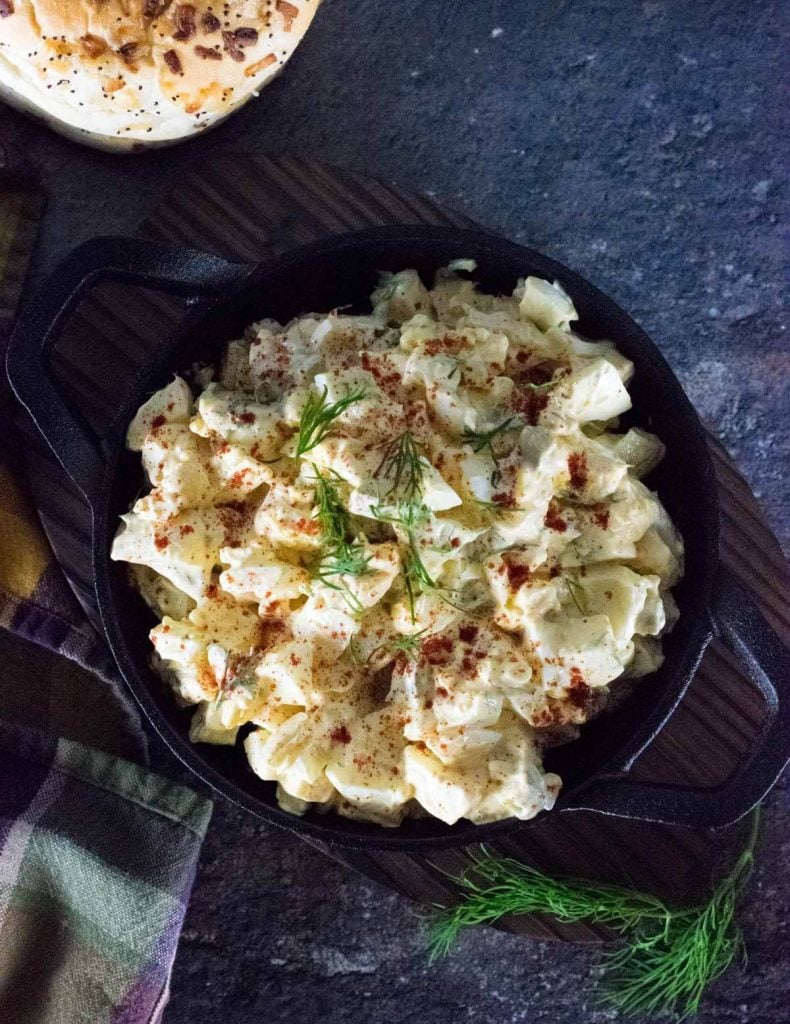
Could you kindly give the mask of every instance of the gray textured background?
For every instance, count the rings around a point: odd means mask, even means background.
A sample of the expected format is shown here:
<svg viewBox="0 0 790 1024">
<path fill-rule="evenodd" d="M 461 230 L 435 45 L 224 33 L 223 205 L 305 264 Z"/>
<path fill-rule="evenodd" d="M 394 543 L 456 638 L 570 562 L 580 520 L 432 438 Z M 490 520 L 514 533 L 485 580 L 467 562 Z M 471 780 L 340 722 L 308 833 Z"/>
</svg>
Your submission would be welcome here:
<svg viewBox="0 0 790 1024">
<path fill-rule="evenodd" d="M 98 233 L 131 230 L 160 189 L 209 153 L 234 147 L 309 155 L 390 177 L 436 197 L 576 268 L 632 312 L 664 350 L 693 400 L 737 458 L 785 545 L 790 539 L 786 485 L 790 361 L 783 319 L 782 226 L 787 224 L 787 4 L 749 0 L 711 0 L 705 3 L 605 0 L 328 0 L 283 78 L 221 129 L 180 148 L 124 159 L 84 150 L 13 114 L 4 114 L 42 171 L 52 196 L 33 279 L 79 241 Z M 616 1021 L 589 998 L 598 967 L 595 954 L 480 931 L 466 938 L 453 957 L 429 970 L 420 945 L 420 929 L 409 904 L 224 804 L 217 806 L 180 950 L 166 1024 L 218 1017 L 236 1022 L 458 1022 Z M 762 856 L 743 915 L 752 963 L 716 984 L 701 1021 L 773 1024 L 788 1018 L 789 967 L 787 785 L 769 800 Z"/>
</svg>

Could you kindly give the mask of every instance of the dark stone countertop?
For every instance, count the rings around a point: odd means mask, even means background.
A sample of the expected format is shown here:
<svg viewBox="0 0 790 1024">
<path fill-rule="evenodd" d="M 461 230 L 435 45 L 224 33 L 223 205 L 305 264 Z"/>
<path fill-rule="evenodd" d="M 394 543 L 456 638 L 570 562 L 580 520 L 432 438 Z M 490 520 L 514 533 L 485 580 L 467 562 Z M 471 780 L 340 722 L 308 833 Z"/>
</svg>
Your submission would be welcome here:
<svg viewBox="0 0 790 1024">
<path fill-rule="evenodd" d="M 783 318 L 781 225 L 787 221 L 786 163 L 781 159 L 789 121 L 779 93 L 787 78 L 787 8 L 779 1 L 717 0 L 700 5 L 626 0 L 469 0 L 457 3 L 367 0 L 328 0 L 283 77 L 223 127 L 179 148 L 120 158 L 78 147 L 13 113 L 0 113 L 43 173 L 51 198 L 34 272 L 34 281 L 76 243 L 98 233 L 131 231 L 160 190 L 206 154 L 233 147 L 300 154 L 371 172 L 425 192 L 579 270 L 632 312 L 664 350 L 695 404 L 736 457 L 784 544 L 790 540 L 785 481 L 790 423 L 787 383 L 790 364 Z M 237 1022 L 454 1022 L 618 1021 L 620 1016 L 593 1003 L 596 954 L 480 930 L 465 938 L 452 958 L 428 968 L 412 906 L 226 804 L 217 804 L 175 969 L 168 1024 L 220 1017 Z M 760 864 L 743 914 L 751 964 L 716 983 L 700 1021 L 776 1024 L 790 1004 L 786 784 L 769 799 Z M 160 751 L 159 767 L 173 769 L 172 760 Z"/>
</svg>

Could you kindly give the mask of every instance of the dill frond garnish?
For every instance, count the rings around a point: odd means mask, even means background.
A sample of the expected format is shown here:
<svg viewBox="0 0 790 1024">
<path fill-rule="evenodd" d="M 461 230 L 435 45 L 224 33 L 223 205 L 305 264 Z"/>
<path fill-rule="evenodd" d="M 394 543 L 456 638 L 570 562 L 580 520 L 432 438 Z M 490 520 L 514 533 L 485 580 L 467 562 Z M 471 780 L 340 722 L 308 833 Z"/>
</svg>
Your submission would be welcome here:
<svg viewBox="0 0 790 1024">
<path fill-rule="evenodd" d="M 392 649 L 397 653 L 405 654 L 408 660 L 413 660 L 421 646 L 423 639 L 428 632 L 428 627 L 415 633 L 402 635 L 394 639 L 391 644 Z"/>
<path fill-rule="evenodd" d="M 604 985 L 601 998 L 624 1012 L 648 1017 L 671 1012 L 684 1019 L 697 1013 L 707 986 L 718 977 L 744 952 L 743 938 L 735 921 L 736 904 L 752 868 L 759 829 L 759 806 L 753 811 L 747 843 L 731 868 L 703 904 L 687 909 L 673 909 L 655 896 L 607 884 L 552 877 L 512 859 L 496 859 L 483 847 L 478 861 L 457 880 L 464 898 L 457 906 L 435 913 L 428 925 L 428 949 L 431 962 L 447 953 L 462 929 L 475 924 L 492 923 L 509 914 L 549 914 L 561 923 L 587 922 L 607 926 L 620 935 L 622 947 L 604 956 Z"/>
<path fill-rule="evenodd" d="M 420 450 L 420 445 L 408 429 L 384 446 L 382 458 L 374 473 L 374 477 L 383 478 L 389 482 L 389 487 L 384 496 L 395 495 L 402 501 L 412 502 L 422 493 L 425 469 L 429 467 Z"/>
<path fill-rule="evenodd" d="M 412 532 L 429 520 L 431 512 L 422 502 L 425 470 L 430 467 L 421 453 L 419 444 L 408 430 L 384 446 L 382 458 L 373 476 L 386 482 L 387 488 L 383 494 L 384 501 L 380 501 L 379 505 L 371 508 L 372 516 L 381 521 L 402 526 L 411 537 Z"/>
<path fill-rule="evenodd" d="M 344 599 L 354 614 L 361 614 L 364 610 L 364 606 L 342 578 L 334 579 L 331 577 L 342 574 L 342 570 L 338 569 L 331 570 L 326 570 L 324 561 L 322 560 L 312 574 L 323 583 L 326 587 L 342 594 Z"/>
<path fill-rule="evenodd" d="M 323 579 L 334 576 L 363 576 L 369 571 L 370 556 L 365 555 L 364 550 L 361 544 L 356 544 L 345 545 L 342 549 L 326 554 L 321 561 L 316 575 Z"/>
<path fill-rule="evenodd" d="M 347 576 L 361 576 L 369 572 L 370 556 L 366 555 L 362 544 L 351 538 L 352 532 L 351 518 L 343 504 L 335 481 L 342 479 L 334 474 L 324 476 L 313 463 L 315 486 L 316 517 L 321 529 L 323 552 L 318 562 L 311 570 L 313 575 L 327 586 L 342 593 L 350 607 L 357 613 L 362 612 L 362 605 L 341 577 Z"/>
<path fill-rule="evenodd" d="M 384 505 L 372 506 L 370 510 L 372 517 L 379 521 L 400 526 L 410 534 L 415 530 L 427 523 L 431 514 L 430 510 L 420 501 L 410 502 L 400 501 L 390 505 Z"/>
<path fill-rule="evenodd" d="M 390 655 L 403 654 L 409 662 L 414 660 L 421 646 L 423 639 L 428 632 L 428 627 L 415 633 L 397 636 L 392 641 L 380 644 L 371 651 L 367 658 L 363 659 L 356 642 L 356 637 L 352 637 L 349 643 L 349 649 L 352 660 L 359 666 L 367 667 L 376 655 L 383 651 L 387 651 Z"/>
<path fill-rule="evenodd" d="M 491 478 L 492 486 L 496 486 L 499 482 L 501 475 L 499 467 L 499 458 L 493 446 L 494 440 L 508 431 L 522 427 L 521 421 L 511 416 L 489 431 L 474 431 L 467 428 L 463 431 L 462 440 L 471 446 L 475 454 L 488 448 L 494 467 Z"/>
<path fill-rule="evenodd" d="M 448 591 L 435 582 L 422 561 L 414 532 L 430 520 L 432 513 L 423 501 L 424 473 L 431 467 L 421 452 L 419 443 L 408 430 L 385 445 L 382 459 L 374 474 L 386 482 L 387 488 L 378 506 L 371 507 L 371 515 L 378 520 L 399 526 L 405 531 L 407 548 L 403 558 L 403 573 L 412 622 L 416 622 L 415 601 L 420 592 L 434 592 L 443 600 L 455 607 Z"/>
<path fill-rule="evenodd" d="M 349 513 L 342 503 L 336 483 L 342 479 L 332 472 L 325 477 L 316 466 L 312 463 L 315 483 L 314 488 L 317 518 L 321 529 L 322 541 L 326 547 L 333 549 L 345 544 L 351 528 Z"/>
<path fill-rule="evenodd" d="M 510 509 L 498 502 L 490 502 L 474 498 L 474 503 L 482 510 L 496 517 L 502 515 Z"/>
<path fill-rule="evenodd" d="M 415 600 L 419 593 L 433 593 L 442 601 L 460 611 L 467 611 L 467 608 L 452 596 L 458 592 L 442 586 L 433 579 L 423 562 L 414 539 L 410 534 L 407 550 L 403 560 L 405 584 L 410 607 L 411 621 L 416 622 L 415 607 Z"/>
<path fill-rule="evenodd" d="M 330 434 L 334 420 L 350 406 L 366 397 L 366 392 L 362 387 L 349 391 L 344 397 L 331 404 L 327 403 L 328 390 L 325 386 L 320 397 L 311 393 L 301 414 L 298 431 L 296 451 L 297 458 L 311 450 Z"/>
<path fill-rule="evenodd" d="M 565 582 L 570 596 L 577 609 L 582 616 L 587 617 L 589 613 L 587 598 L 587 592 L 583 586 L 576 580 L 569 577 L 565 577 Z"/>
<path fill-rule="evenodd" d="M 410 535 L 408 548 L 403 561 L 405 583 L 410 607 L 411 619 L 415 623 L 415 598 L 419 592 L 439 591 L 438 586 L 426 569 L 413 538 Z"/>
<path fill-rule="evenodd" d="M 492 442 L 496 437 L 508 430 L 521 425 L 519 421 L 514 417 L 510 417 L 495 427 L 488 431 L 474 431 L 468 428 L 464 429 L 462 436 L 464 442 L 471 445 L 474 452 L 478 452 L 487 447 L 491 448 Z"/>
<path fill-rule="evenodd" d="M 261 682 L 249 666 L 245 671 L 232 673 L 228 672 L 225 679 L 221 685 L 218 693 L 214 700 L 215 705 L 220 705 L 238 694 L 241 691 L 252 697 L 257 691 Z"/>
<path fill-rule="evenodd" d="M 547 391 L 554 387 L 560 383 L 561 378 L 553 378 L 542 383 L 536 383 L 528 382 L 526 385 L 527 388 L 534 391 Z"/>
<path fill-rule="evenodd" d="M 441 586 L 433 579 L 422 560 L 414 534 L 414 530 L 425 521 L 431 512 L 424 505 L 400 505 L 391 510 L 371 509 L 372 514 L 379 520 L 400 526 L 405 530 L 407 547 L 402 559 L 403 575 L 412 623 L 416 622 L 415 602 L 419 593 L 433 593 L 446 603 L 461 610 L 466 610 L 452 599 L 451 591 Z"/>
</svg>

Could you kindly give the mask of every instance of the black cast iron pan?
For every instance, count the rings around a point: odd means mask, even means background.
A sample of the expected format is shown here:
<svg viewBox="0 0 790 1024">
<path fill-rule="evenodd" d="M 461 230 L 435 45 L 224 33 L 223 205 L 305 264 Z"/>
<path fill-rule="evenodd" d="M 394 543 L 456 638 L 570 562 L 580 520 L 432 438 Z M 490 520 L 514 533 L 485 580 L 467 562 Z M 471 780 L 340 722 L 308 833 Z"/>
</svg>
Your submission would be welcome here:
<svg viewBox="0 0 790 1024">
<path fill-rule="evenodd" d="M 643 331 L 612 301 L 573 272 L 538 253 L 488 234 L 445 227 L 393 226 L 327 238 L 262 264 L 234 264 L 212 255 L 139 239 L 99 238 L 80 246 L 59 266 L 22 314 L 9 345 L 7 368 L 12 387 L 70 477 L 84 494 L 92 510 L 95 587 L 106 638 L 123 676 L 151 723 L 181 760 L 220 793 L 268 821 L 329 844 L 414 852 L 484 841 L 531 824 L 511 820 L 480 826 L 462 822 L 451 827 L 432 819 L 408 821 L 393 830 L 314 813 L 299 819 L 277 809 L 274 786 L 253 776 L 240 749 L 191 744 L 188 739 L 189 710 L 181 709 L 150 666 L 151 650 L 147 635 L 155 620 L 128 581 L 125 566 L 111 562 L 109 552 L 120 514 L 126 511 L 142 485 L 139 457 L 124 451 L 125 428 L 145 398 L 198 360 L 216 361 L 225 343 L 251 322 L 269 315 L 283 321 L 305 312 L 349 305 L 364 312 L 379 271 L 415 267 L 427 278 L 453 258 L 475 258 L 479 283 L 488 292 L 510 292 L 520 276 L 531 274 L 562 282 L 580 313 L 579 332 L 590 338 L 610 338 L 635 364 L 633 421 L 657 432 L 667 446 L 667 456 L 650 480 L 684 537 L 687 551 L 686 576 L 675 592 L 682 616 L 664 643 L 666 659 L 658 673 L 641 681 L 623 705 L 587 725 L 578 741 L 548 753 L 547 766 L 561 774 L 565 784 L 553 814 L 586 809 L 610 815 L 682 825 L 721 827 L 738 819 L 763 797 L 790 758 L 790 654 L 766 623 L 750 596 L 719 562 L 717 489 L 702 425 L 665 360 Z M 119 386 L 119 413 L 100 442 L 62 395 L 49 366 L 49 353 L 86 289 L 102 279 L 128 282 L 187 298 L 187 310 L 179 328 L 132 381 Z M 742 662 L 765 698 L 766 721 L 747 759 L 727 781 L 711 790 L 634 781 L 629 773 L 636 760 L 664 726 L 682 698 L 712 636 L 720 636 Z"/>
</svg>

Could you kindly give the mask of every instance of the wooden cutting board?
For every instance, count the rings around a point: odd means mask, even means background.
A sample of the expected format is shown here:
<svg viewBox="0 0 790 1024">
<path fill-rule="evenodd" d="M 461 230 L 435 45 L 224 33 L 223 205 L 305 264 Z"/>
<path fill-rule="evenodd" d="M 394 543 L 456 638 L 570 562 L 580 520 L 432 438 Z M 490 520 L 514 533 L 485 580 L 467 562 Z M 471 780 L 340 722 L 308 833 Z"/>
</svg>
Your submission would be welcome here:
<svg viewBox="0 0 790 1024">
<path fill-rule="evenodd" d="M 158 200 L 139 229 L 142 235 L 210 250 L 235 260 L 261 260 L 324 235 L 385 223 L 429 223 L 480 227 L 461 214 L 391 184 L 310 161 L 234 153 L 214 158 Z M 671 901 L 686 903 L 700 897 L 736 830 L 713 833 L 612 819 L 590 813 L 544 817 L 528 829 L 493 844 L 496 851 L 559 874 L 579 875 L 643 888 Z M 708 786 L 722 782 L 742 758 L 759 729 L 763 711 L 761 699 L 726 648 L 715 642 L 709 649 L 692 686 L 670 724 L 640 760 L 635 773 L 641 779 Z M 52 364 L 97 432 L 103 434 L 112 420 L 119 392 L 145 354 L 170 330 L 179 315 L 180 303 L 145 291 L 103 284 L 82 304 Z M 790 638 L 790 622 L 783 599 L 790 575 L 778 544 L 765 522 L 754 497 L 713 435 L 709 441 L 719 477 L 723 511 L 722 558 L 755 594 L 766 616 L 787 642 Z M 89 616 L 97 621 L 90 580 L 89 521 L 85 505 L 28 424 L 30 476 L 43 523 L 69 579 Z M 470 862 L 466 850 L 432 854 L 430 861 L 417 855 L 324 851 L 391 888 L 423 903 L 446 903 L 456 891 L 449 877 Z M 592 943 L 609 937 L 605 930 L 584 925 L 562 926 L 538 917 L 522 917 L 504 922 L 507 929 L 539 937 Z"/>
</svg>

